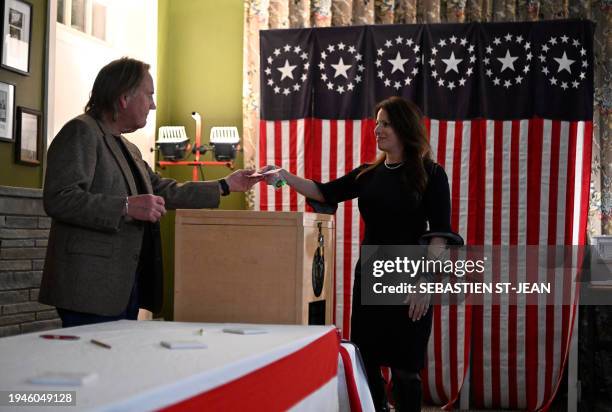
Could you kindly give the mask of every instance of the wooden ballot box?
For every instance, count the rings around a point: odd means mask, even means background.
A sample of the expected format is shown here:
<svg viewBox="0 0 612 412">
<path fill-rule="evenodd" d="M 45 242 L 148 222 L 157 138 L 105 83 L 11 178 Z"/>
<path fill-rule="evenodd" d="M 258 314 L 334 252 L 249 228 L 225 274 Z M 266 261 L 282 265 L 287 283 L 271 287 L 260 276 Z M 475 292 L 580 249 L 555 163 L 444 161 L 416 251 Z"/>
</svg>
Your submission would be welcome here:
<svg viewBox="0 0 612 412">
<path fill-rule="evenodd" d="M 175 225 L 175 271 L 174 320 L 180 321 L 296 324 L 332 324 L 334 272 L 334 216 L 313 213 L 206 210 L 177 210 Z"/>
</svg>

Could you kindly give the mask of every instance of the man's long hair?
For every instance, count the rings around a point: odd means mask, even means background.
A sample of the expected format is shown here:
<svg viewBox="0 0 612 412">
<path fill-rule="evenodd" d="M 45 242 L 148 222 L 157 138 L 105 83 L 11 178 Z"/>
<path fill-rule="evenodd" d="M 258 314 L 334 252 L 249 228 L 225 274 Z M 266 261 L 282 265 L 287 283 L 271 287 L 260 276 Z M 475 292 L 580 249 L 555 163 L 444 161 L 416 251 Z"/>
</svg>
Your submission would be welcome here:
<svg viewBox="0 0 612 412">
<path fill-rule="evenodd" d="M 125 94 L 131 95 L 137 89 L 144 78 L 150 67 L 148 64 L 132 58 L 124 57 L 113 61 L 102 68 L 95 79 L 90 96 L 90 98 L 85 107 L 85 113 L 91 114 L 94 118 L 101 118 L 103 114 L 107 113 L 112 115 L 113 120 L 116 120 L 119 108 L 118 106 L 120 97 Z"/>
<path fill-rule="evenodd" d="M 424 193 L 427 183 L 428 177 L 425 167 L 425 163 L 431 160 L 431 151 L 422 120 L 422 116 L 419 109 L 415 104 L 400 97 L 394 96 L 377 103 L 375 110 L 376 116 L 380 110 L 384 109 L 388 116 L 390 124 L 400 141 L 403 148 L 403 160 L 406 180 L 410 188 L 421 194 Z M 370 171 L 385 161 L 386 155 L 383 153 L 375 162 L 360 172 L 357 178 Z"/>
</svg>

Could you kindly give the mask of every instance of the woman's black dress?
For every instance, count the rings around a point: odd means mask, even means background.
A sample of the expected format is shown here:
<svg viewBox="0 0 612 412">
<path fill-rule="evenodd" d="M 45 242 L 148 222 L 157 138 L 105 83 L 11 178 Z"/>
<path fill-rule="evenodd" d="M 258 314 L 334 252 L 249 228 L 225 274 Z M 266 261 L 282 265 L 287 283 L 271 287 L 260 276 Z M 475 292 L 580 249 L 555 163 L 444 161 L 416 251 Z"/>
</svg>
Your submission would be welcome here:
<svg viewBox="0 0 612 412">
<path fill-rule="evenodd" d="M 356 178 L 367 165 L 363 165 L 340 178 L 324 184 L 317 183 L 327 203 L 337 203 L 358 197 L 358 206 L 365 225 L 365 232 L 362 245 L 417 245 L 419 239 L 426 231 L 441 232 L 450 232 L 450 199 L 448 179 L 443 168 L 432 162 L 426 162 L 425 168 L 428 174 L 428 182 L 425 192 L 420 196 L 407 187 L 404 166 L 391 170 L 382 163 L 372 170 Z M 353 291 L 353 308 L 351 322 L 351 339 L 359 348 L 365 360 L 381 365 L 417 371 L 423 367 L 425 353 L 431 329 L 431 309 L 418 321 L 414 322 L 408 318 L 408 306 L 381 306 L 361 305 L 360 261 L 356 263 Z"/>
</svg>

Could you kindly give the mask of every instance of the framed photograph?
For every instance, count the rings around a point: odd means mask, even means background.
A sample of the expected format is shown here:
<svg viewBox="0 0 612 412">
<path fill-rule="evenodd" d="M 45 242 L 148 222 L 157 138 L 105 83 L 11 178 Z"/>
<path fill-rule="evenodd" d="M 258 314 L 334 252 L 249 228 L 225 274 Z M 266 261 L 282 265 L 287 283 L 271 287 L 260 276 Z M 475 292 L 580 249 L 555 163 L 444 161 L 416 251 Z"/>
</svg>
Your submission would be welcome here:
<svg viewBox="0 0 612 412">
<path fill-rule="evenodd" d="M 14 110 L 15 106 L 15 87 L 13 84 L 2 82 L 0 80 L 0 141 L 14 142 L 14 122 L 15 114 Z"/>
<path fill-rule="evenodd" d="M 0 63 L 1 67 L 25 75 L 29 75 L 30 67 L 31 34 L 32 12 L 32 5 L 24 0 L 2 0 L 3 17 L 2 30 L 2 54 Z"/>
<path fill-rule="evenodd" d="M 17 107 L 16 134 L 16 161 L 20 163 L 32 165 L 40 165 L 41 134 L 42 116 L 41 112 L 23 107 Z"/>
</svg>

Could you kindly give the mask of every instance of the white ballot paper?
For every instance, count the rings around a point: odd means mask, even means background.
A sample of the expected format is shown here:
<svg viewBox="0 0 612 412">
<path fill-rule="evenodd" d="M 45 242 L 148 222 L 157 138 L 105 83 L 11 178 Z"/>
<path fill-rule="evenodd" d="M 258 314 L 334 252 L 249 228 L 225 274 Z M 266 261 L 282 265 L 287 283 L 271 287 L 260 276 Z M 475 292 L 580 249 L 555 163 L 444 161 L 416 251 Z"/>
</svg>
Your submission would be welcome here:
<svg viewBox="0 0 612 412">
<path fill-rule="evenodd" d="M 27 381 L 33 384 L 44 385 L 73 386 L 80 386 L 88 384 L 96 380 L 98 375 L 96 373 L 86 372 L 46 372 L 30 378 Z"/>
<path fill-rule="evenodd" d="M 280 171 L 281 169 L 279 168 L 277 169 L 273 169 L 262 173 L 258 172 L 254 172 L 254 173 L 248 176 L 249 177 L 257 177 L 271 175 L 276 173 Z"/>
<path fill-rule="evenodd" d="M 205 349 L 209 346 L 205 343 L 193 340 L 178 340 L 174 341 L 161 341 L 161 345 L 169 349 Z"/>
<path fill-rule="evenodd" d="M 269 332 L 265 329 L 253 327 L 229 327 L 223 329 L 223 332 L 228 333 L 247 335 L 260 334 L 265 334 Z"/>
</svg>

